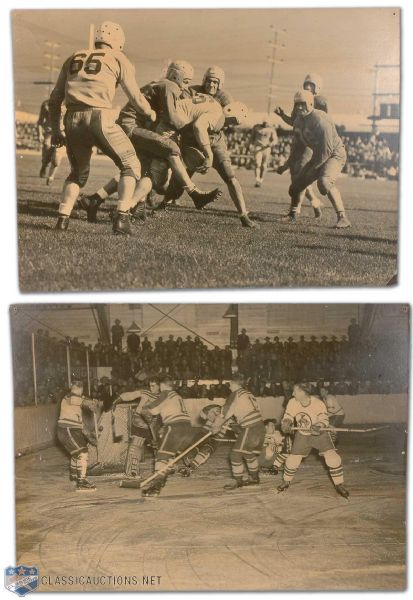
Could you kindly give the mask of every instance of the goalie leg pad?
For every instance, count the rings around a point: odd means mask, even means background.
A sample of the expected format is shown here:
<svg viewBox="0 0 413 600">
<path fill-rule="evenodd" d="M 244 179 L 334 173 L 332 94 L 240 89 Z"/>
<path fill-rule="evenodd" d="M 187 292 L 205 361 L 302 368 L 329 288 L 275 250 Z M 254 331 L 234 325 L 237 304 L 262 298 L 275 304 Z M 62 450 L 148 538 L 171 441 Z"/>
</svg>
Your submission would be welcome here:
<svg viewBox="0 0 413 600">
<path fill-rule="evenodd" d="M 144 457 L 144 447 L 145 439 L 142 437 L 132 436 L 129 442 L 128 449 L 125 466 L 125 472 L 127 476 L 135 477 L 139 475 L 140 468 L 140 464 Z"/>
</svg>

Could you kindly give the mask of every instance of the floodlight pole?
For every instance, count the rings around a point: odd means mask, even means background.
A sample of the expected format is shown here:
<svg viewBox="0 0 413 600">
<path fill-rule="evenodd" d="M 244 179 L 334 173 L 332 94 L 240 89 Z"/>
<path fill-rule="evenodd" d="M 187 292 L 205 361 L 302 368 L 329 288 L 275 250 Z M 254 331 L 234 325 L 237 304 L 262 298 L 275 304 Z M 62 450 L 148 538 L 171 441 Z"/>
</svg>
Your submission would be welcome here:
<svg viewBox="0 0 413 600">
<path fill-rule="evenodd" d="M 34 393 L 35 406 L 39 405 L 38 404 L 37 391 L 37 381 L 36 364 L 35 343 L 35 335 L 33 332 L 31 335 L 32 361 L 33 375 Z"/>
<path fill-rule="evenodd" d="M 67 368 L 67 373 L 68 385 L 69 390 L 71 386 L 71 365 L 70 354 L 70 350 L 69 343 L 66 347 Z"/>
<path fill-rule="evenodd" d="M 86 350 L 86 360 L 87 376 L 88 394 L 89 398 L 90 397 L 91 391 L 90 372 L 89 353 L 89 351 L 87 347 Z"/>
</svg>

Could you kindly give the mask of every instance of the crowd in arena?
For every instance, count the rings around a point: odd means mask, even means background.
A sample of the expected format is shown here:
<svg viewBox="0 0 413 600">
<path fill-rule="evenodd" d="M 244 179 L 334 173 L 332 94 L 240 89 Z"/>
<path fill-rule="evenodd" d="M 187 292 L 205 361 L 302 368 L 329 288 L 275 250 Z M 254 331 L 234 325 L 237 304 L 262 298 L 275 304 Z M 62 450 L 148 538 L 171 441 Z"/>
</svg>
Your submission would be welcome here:
<svg viewBox="0 0 413 600">
<path fill-rule="evenodd" d="M 341 136 L 347 152 L 347 162 L 343 170 L 347 175 L 362 178 L 370 179 L 383 178 L 394 180 L 398 179 L 399 171 L 399 153 L 392 150 L 386 138 L 380 135 L 362 134 L 356 137 L 343 134 Z M 239 167 L 254 169 L 254 159 L 253 148 L 250 144 L 252 129 L 238 129 L 227 133 L 228 146 L 232 154 L 233 163 Z M 268 167 L 273 171 L 284 165 L 290 154 L 292 139 L 292 133 L 278 129 L 278 143 L 273 146 Z"/>
<path fill-rule="evenodd" d="M 177 388 L 183 397 L 226 397 L 230 392 L 225 380 L 229 379 L 234 366 L 247 377 L 249 389 L 257 396 L 282 396 L 287 394 L 292 381 L 298 378 L 307 381 L 326 380 L 335 394 L 385 393 L 405 391 L 403 367 L 396 341 L 393 348 L 389 340 L 362 336 L 360 326 L 354 321 L 349 326 L 347 336 L 289 336 L 286 340 L 278 337 L 250 340 L 245 329 L 238 335 L 237 348 L 211 346 L 198 336 L 175 337 L 171 334 L 166 339 L 159 337 L 151 340 L 146 336 L 141 337 L 135 332 L 125 334 L 120 321 L 113 324 L 111 343 L 99 341 L 94 345 L 86 345 L 75 337 L 59 338 L 51 336 L 47 330 L 39 329 L 34 336 L 37 399 L 40 404 L 58 402 L 67 391 L 68 381 L 68 369 L 87 380 L 87 363 L 90 368 L 91 394 L 97 394 L 99 389 L 110 389 L 113 396 L 142 384 L 149 376 L 169 374 L 177 381 Z M 34 390 L 32 340 L 30 333 L 19 331 L 13 337 L 15 393 L 17 405 L 34 404 Z M 111 377 L 104 377 L 103 383 L 94 376 L 95 367 L 107 367 Z M 203 383 L 212 379 L 219 383 Z"/>
<path fill-rule="evenodd" d="M 382 136 L 373 136 L 369 134 L 365 134 L 354 137 L 343 134 L 342 138 L 347 152 L 347 163 L 343 171 L 350 176 L 373 179 L 379 177 L 394 180 L 398 179 L 399 171 L 399 153 L 391 149 L 386 139 Z M 254 169 L 254 160 L 253 147 L 250 147 L 251 129 L 234 129 L 227 132 L 228 147 L 232 155 L 233 164 L 249 169 Z M 40 150 L 41 145 L 39 141 L 36 123 L 16 121 L 16 145 L 18 149 Z M 273 147 L 271 159 L 269 163 L 269 169 L 274 171 L 285 163 L 290 153 L 292 138 L 291 132 L 278 130 L 278 143 Z"/>
</svg>

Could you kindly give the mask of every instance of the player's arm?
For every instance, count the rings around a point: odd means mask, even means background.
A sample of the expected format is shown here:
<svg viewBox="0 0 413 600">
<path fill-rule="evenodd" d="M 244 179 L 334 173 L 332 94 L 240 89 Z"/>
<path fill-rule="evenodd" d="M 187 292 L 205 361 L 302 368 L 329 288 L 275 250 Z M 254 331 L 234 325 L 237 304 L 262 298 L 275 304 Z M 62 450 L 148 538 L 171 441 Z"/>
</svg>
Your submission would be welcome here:
<svg viewBox="0 0 413 600">
<path fill-rule="evenodd" d="M 292 398 L 288 403 L 281 422 L 281 431 L 285 434 L 286 434 L 290 433 L 294 423 L 295 414 L 293 409 Z"/>
<path fill-rule="evenodd" d="M 205 172 L 212 166 L 213 160 L 213 155 L 212 151 L 209 137 L 208 130 L 210 126 L 210 118 L 208 114 L 204 113 L 197 118 L 193 124 L 193 132 L 199 148 L 204 155 L 205 159 L 204 163 L 200 169 L 199 168 L 200 172 Z"/>
<path fill-rule="evenodd" d="M 285 123 L 291 126 L 293 125 L 294 119 L 293 115 L 287 115 L 281 107 L 277 106 L 274 111 L 274 113 L 280 117 Z"/>
<path fill-rule="evenodd" d="M 177 102 L 179 98 L 175 90 L 171 89 L 173 85 L 165 85 L 161 92 L 162 96 L 161 103 L 163 107 L 164 116 L 167 122 L 169 123 L 177 130 L 181 129 L 187 122 L 183 122 L 181 117 L 177 110 Z"/>
<path fill-rule="evenodd" d="M 329 424 L 329 419 L 327 410 L 325 406 L 324 406 L 317 415 L 315 423 L 310 428 L 313 435 L 320 435 L 324 429 L 328 428 Z"/>
<path fill-rule="evenodd" d="M 63 65 L 59 75 L 58 79 L 49 99 L 49 105 L 50 117 L 52 132 L 52 138 L 51 140 L 52 146 L 60 147 L 65 145 L 65 137 L 61 129 L 61 120 L 62 106 L 65 96 L 65 90 L 67 79 L 68 66 L 72 58 L 71 56 Z"/>
<path fill-rule="evenodd" d="M 156 113 L 152 109 L 148 101 L 140 90 L 135 78 L 135 69 L 128 59 L 124 55 L 121 64 L 120 85 L 130 101 L 138 112 L 148 117 L 154 122 L 156 119 Z"/>
<path fill-rule="evenodd" d="M 45 107 L 43 102 L 40 109 L 39 117 L 37 123 L 37 131 L 40 143 L 41 142 L 43 142 L 44 136 L 44 126 L 43 128 L 46 119 L 45 116 Z"/>
</svg>

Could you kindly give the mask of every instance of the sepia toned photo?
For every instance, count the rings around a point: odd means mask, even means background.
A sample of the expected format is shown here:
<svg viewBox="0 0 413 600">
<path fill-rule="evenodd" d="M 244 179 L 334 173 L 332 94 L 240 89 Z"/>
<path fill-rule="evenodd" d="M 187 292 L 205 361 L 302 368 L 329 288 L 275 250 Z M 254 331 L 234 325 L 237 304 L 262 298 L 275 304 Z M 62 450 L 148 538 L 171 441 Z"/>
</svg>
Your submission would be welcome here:
<svg viewBox="0 0 413 600">
<path fill-rule="evenodd" d="M 400 87 L 400 9 L 390 8 L 95 10 L 12 10 L 17 171 L 16 175 L 20 290 L 30 292 L 251 287 L 382 286 L 397 284 Z"/>
<path fill-rule="evenodd" d="M 16 565 L 23 565 L 16 574 L 10 566 L 9 586 L 29 586 L 42 592 L 155 591 L 400 591 L 406 588 L 406 483 L 410 310 L 407 304 L 23 304 L 10 307 L 13 364 L 16 525 Z"/>
</svg>

